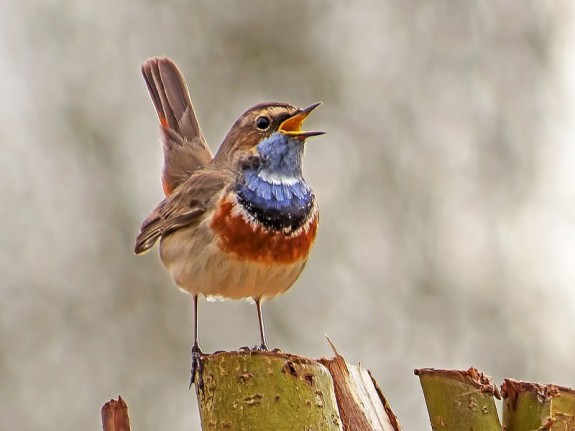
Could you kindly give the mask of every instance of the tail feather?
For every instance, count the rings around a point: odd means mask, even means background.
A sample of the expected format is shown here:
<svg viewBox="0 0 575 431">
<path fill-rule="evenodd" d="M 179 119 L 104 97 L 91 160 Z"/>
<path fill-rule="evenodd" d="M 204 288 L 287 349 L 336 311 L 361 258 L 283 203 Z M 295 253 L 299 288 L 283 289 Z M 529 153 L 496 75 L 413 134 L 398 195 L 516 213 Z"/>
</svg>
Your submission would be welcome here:
<svg viewBox="0 0 575 431">
<path fill-rule="evenodd" d="M 196 117 L 185 81 L 177 66 L 169 58 L 153 58 L 146 61 L 142 67 L 142 72 L 162 128 L 162 140 L 164 151 L 164 164 L 162 182 L 165 194 L 170 195 L 176 187 L 187 179 L 194 171 L 207 165 L 213 158 L 212 154 L 208 147 Z"/>
</svg>

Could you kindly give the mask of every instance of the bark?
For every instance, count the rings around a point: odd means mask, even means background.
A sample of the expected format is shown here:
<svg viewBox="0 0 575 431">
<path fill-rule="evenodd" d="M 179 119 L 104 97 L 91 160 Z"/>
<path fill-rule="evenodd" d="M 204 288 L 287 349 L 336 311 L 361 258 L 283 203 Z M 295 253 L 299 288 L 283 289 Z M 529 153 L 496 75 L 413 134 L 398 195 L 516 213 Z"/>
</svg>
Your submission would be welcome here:
<svg viewBox="0 0 575 431">
<path fill-rule="evenodd" d="M 200 409 L 203 430 L 261 429 L 286 430 L 302 429 L 315 430 L 400 431 L 400 427 L 395 416 L 370 373 L 361 367 L 348 365 L 338 353 L 334 359 L 315 360 L 285 353 L 250 351 L 237 351 L 205 355 L 202 359 L 203 388 L 196 388 Z"/>
<path fill-rule="evenodd" d="M 379 386 L 369 371 L 359 366 L 349 365 L 330 342 L 336 356 L 332 359 L 321 359 L 320 362 L 327 367 L 333 379 L 336 398 L 343 424 L 345 430 L 364 431 L 376 430 L 391 431 L 400 431 L 401 428 L 397 419 Z"/>
<path fill-rule="evenodd" d="M 290 354 L 254 351 L 236 351 L 205 355 L 202 359 L 203 388 L 196 386 L 202 426 L 203 431 L 228 430 L 291 430 L 298 429 L 339 431 L 343 429 L 333 389 L 333 381 L 327 369 L 316 361 Z"/>
<path fill-rule="evenodd" d="M 466 371 L 427 369 L 415 370 L 415 374 L 419 376 L 426 402 L 431 423 L 433 430 L 452 431 L 470 430 L 493 431 L 502 431 L 494 400 L 494 396 L 500 399 L 499 390 L 491 383 L 491 379 L 472 367 Z"/>
<path fill-rule="evenodd" d="M 221 352 L 202 356 L 203 388 L 196 388 L 203 431 L 226 430 L 306 430 L 401 431 L 401 427 L 378 385 L 367 369 L 347 364 L 334 348 L 335 358 L 315 360 L 284 353 L 252 351 Z M 532 383 L 506 379 L 501 389 L 504 400 L 503 427 L 499 423 L 494 397 L 500 399 L 499 389 L 491 383 L 491 378 L 473 368 L 464 371 L 427 369 L 414 370 L 420 379 L 428 409 L 432 429 L 439 431 L 543 431 L 548 430 L 575 431 L 575 390 L 561 386 Z M 126 402 L 120 397 L 106 403 L 101 410 L 104 431 L 130 431 Z"/>
<path fill-rule="evenodd" d="M 103 427 L 103 431 L 130 431 L 130 426 L 127 407 L 127 405 L 120 395 L 117 401 L 113 399 L 103 405 L 101 412 Z"/>
<path fill-rule="evenodd" d="M 550 384 L 545 385 L 536 383 L 518 381 L 511 379 L 505 379 L 502 388 L 502 394 L 504 398 L 503 419 L 503 426 L 505 431 L 538 430 L 575 430 L 575 390 Z"/>
</svg>

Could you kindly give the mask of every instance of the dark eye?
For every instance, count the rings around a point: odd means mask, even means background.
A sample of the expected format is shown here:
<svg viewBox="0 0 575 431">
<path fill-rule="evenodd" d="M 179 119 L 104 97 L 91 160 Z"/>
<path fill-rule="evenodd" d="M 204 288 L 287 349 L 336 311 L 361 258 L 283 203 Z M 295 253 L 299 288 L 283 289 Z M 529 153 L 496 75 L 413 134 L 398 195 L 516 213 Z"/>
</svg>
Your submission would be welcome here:
<svg viewBox="0 0 575 431">
<path fill-rule="evenodd" d="M 269 118 L 264 116 L 261 116 L 256 119 L 256 127 L 261 130 L 265 130 L 269 127 L 270 123 L 270 119 Z"/>
</svg>

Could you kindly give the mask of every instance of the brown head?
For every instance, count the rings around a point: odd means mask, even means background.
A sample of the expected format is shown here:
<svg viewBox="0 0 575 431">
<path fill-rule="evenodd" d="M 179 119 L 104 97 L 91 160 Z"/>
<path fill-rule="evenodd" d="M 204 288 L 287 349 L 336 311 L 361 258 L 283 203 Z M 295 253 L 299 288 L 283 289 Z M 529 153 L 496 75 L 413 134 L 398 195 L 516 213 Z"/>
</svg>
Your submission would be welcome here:
<svg viewBox="0 0 575 431">
<path fill-rule="evenodd" d="M 311 112 L 322 103 L 315 103 L 304 109 L 287 103 L 277 102 L 267 102 L 256 105 L 245 112 L 233 125 L 220 147 L 214 159 L 214 163 L 223 166 L 236 167 L 238 162 L 243 161 L 251 155 L 256 155 L 256 147 L 265 139 L 278 132 L 287 139 L 296 139 L 302 142 L 309 137 L 323 134 L 325 132 L 317 132 L 303 131 L 301 127 L 304 121 Z"/>
</svg>

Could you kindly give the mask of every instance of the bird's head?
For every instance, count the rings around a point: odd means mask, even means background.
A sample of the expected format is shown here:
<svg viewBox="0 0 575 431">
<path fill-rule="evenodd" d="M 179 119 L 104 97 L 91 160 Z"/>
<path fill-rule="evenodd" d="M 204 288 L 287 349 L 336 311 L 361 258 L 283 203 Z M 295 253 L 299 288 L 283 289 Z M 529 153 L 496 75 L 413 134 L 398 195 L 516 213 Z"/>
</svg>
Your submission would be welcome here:
<svg viewBox="0 0 575 431">
<path fill-rule="evenodd" d="M 226 164 L 234 169 L 241 171 L 246 169 L 263 171 L 272 176 L 285 177 L 301 176 L 301 168 L 304 145 L 307 138 L 323 134 L 325 132 L 303 131 L 302 126 L 303 122 L 314 109 L 322 103 L 316 103 L 305 108 L 301 108 L 285 103 L 270 102 L 257 105 L 245 112 L 232 127 L 217 153 L 214 161 Z"/>
</svg>

